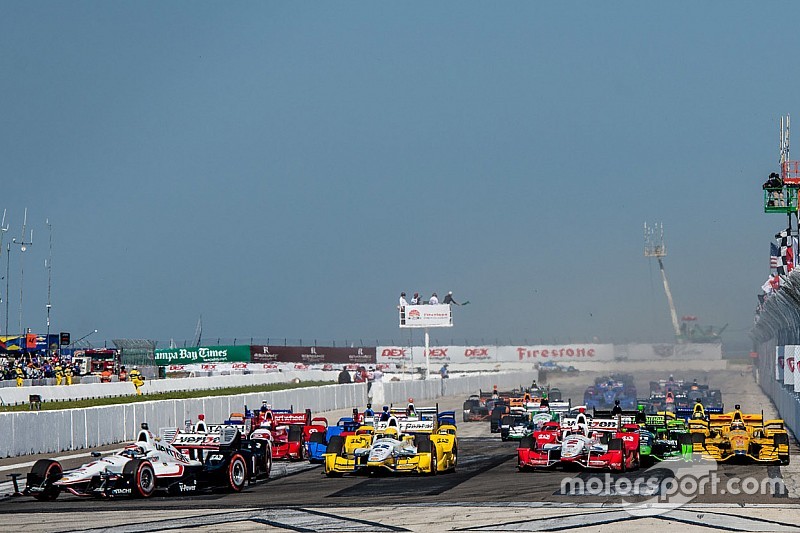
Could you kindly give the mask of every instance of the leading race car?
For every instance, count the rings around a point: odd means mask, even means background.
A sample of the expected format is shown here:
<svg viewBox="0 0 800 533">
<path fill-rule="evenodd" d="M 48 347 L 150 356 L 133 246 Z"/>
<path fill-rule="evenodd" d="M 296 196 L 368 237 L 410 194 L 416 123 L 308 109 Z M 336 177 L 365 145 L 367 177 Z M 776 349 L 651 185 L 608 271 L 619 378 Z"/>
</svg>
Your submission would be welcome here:
<svg viewBox="0 0 800 533">
<path fill-rule="evenodd" d="M 94 496 L 107 497 L 123 495 L 130 495 L 147 498 L 153 495 L 156 490 L 165 490 L 169 493 L 174 494 L 205 488 L 227 489 L 239 493 L 253 474 L 249 465 L 253 464 L 255 452 L 242 439 L 241 433 L 234 427 L 224 429 L 219 435 L 219 440 L 214 449 L 201 459 L 191 459 L 171 444 L 152 434 L 144 423 L 136 439 L 118 453 L 104 457 L 94 454 L 96 459 L 76 469 L 63 471 L 60 462 L 50 459 L 42 459 L 37 461 L 28 475 L 26 487 L 23 493 L 43 501 L 54 501 L 63 490 L 78 496 Z"/>
<path fill-rule="evenodd" d="M 409 417 L 407 412 L 393 410 L 387 420 L 377 422 L 376 426 L 361 426 L 354 435 L 332 437 L 325 454 L 324 471 L 330 478 L 347 473 L 376 473 L 380 472 L 436 474 L 450 470 L 454 471 L 457 465 L 458 452 L 454 412 L 439 413 L 437 408 L 417 408 Z"/>
</svg>

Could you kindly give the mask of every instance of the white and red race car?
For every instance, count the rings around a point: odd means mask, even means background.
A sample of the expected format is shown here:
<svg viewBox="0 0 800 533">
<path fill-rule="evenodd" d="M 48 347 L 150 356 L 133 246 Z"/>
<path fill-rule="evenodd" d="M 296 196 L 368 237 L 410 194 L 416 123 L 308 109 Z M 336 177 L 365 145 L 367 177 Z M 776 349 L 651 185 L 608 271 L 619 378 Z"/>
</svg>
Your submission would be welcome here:
<svg viewBox="0 0 800 533">
<path fill-rule="evenodd" d="M 50 459 L 37 460 L 28 476 L 24 493 L 42 501 L 53 501 L 63 491 L 79 496 L 94 496 L 107 497 L 127 495 L 149 498 L 159 489 L 171 494 L 190 492 L 205 488 L 226 489 L 236 492 L 242 491 L 247 482 L 268 474 L 271 461 L 270 447 L 264 448 L 244 439 L 236 427 L 224 428 L 216 435 L 187 434 L 173 429 L 163 438 L 155 437 L 144 423 L 135 440 L 118 453 L 103 457 L 95 453 L 95 460 L 75 469 L 63 471 L 60 462 Z M 193 457 L 186 453 L 191 450 Z"/>
</svg>

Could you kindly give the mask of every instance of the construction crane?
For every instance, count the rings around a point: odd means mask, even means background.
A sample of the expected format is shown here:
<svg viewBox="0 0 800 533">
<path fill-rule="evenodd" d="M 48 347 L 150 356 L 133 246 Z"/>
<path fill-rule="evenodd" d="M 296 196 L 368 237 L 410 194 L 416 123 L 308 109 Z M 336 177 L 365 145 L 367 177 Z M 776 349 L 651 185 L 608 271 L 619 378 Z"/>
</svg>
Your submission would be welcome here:
<svg viewBox="0 0 800 533">
<path fill-rule="evenodd" d="M 721 335 L 727 325 L 717 329 L 713 326 L 704 328 L 696 323 L 698 317 L 687 315 L 682 317 L 679 321 L 672 295 L 666 275 L 663 260 L 667 253 L 664 240 L 663 224 L 659 223 L 649 226 L 645 222 L 644 227 L 645 244 L 644 253 L 645 257 L 655 257 L 658 262 L 663 283 L 669 306 L 676 342 L 681 343 L 716 343 L 721 342 Z"/>
</svg>

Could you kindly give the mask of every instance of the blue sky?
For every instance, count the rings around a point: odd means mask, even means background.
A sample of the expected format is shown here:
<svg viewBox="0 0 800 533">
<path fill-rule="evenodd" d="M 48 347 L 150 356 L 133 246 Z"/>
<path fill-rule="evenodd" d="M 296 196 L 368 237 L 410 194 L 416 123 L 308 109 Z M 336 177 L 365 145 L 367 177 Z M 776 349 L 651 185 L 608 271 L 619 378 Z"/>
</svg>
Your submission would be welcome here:
<svg viewBox="0 0 800 533">
<path fill-rule="evenodd" d="M 20 276 L 24 267 L 23 326 L 44 331 L 47 295 L 48 217 L 53 226 L 52 328 L 80 335 L 98 328 L 97 338 L 191 339 L 201 313 L 207 337 L 401 340 L 394 308 L 399 292 L 447 292 L 472 304 L 456 310 L 456 327 L 433 335 L 442 339 L 496 339 L 516 342 L 669 340 L 672 328 L 656 265 L 643 257 L 642 222 L 664 222 L 668 252 L 666 266 L 679 314 L 697 315 L 704 324 L 729 324 L 726 339 L 745 352 L 758 290 L 768 274 L 769 239 L 787 224 L 784 215 L 764 215 L 760 185 L 777 166 L 779 117 L 790 112 L 800 120 L 800 72 L 791 61 L 800 37 L 780 23 L 798 19 L 800 5 L 790 2 L 610 2 L 401 2 L 8 2 L 0 3 L 0 132 L 2 184 L 10 236 L 19 238 L 24 207 L 36 240 L 20 266 L 18 249 L 12 248 L 8 297 L 11 333 L 19 330 Z"/>
</svg>

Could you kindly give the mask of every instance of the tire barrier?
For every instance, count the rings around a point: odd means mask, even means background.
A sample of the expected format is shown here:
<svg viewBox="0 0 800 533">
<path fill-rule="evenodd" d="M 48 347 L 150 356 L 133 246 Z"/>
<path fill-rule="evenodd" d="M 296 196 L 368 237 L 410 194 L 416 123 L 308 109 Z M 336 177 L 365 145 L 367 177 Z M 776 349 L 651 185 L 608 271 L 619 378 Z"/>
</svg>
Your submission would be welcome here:
<svg viewBox="0 0 800 533">
<path fill-rule="evenodd" d="M 260 393 L 190 399 L 147 401 L 129 404 L 76 409 L 0 413 L 0 424 L 5 429 L 0 444 L 0 457 L 10 457 L 33 454 L 48 454 L 125 442 L 135 438 L 142 422 L 147 422 L 155 432 L 164 427 L 182 427 L 186 420 L 196 421 L 198 414 L 204 414 L 207 421 L 223 421 L 233 412 L 242 412 L 245 405 L 250 409 L 258 408 L 264 400 L 276 408 L 311 409 L 314 413 L 358 407 L 363 410 L 368 400 L 367 384 L 360 383 L 315 387 Z M 375 384 L 388 403 L 405 403 L 411 396 L 420 406 L 443 395 L 466 395 L 497 386 L 500 390 L 530 384 L 538 375 L 535 371 L 503 374 L 498 373 L 443 380 L 433 379 L 423 381 L 387 382 Z"/>
</svg>

